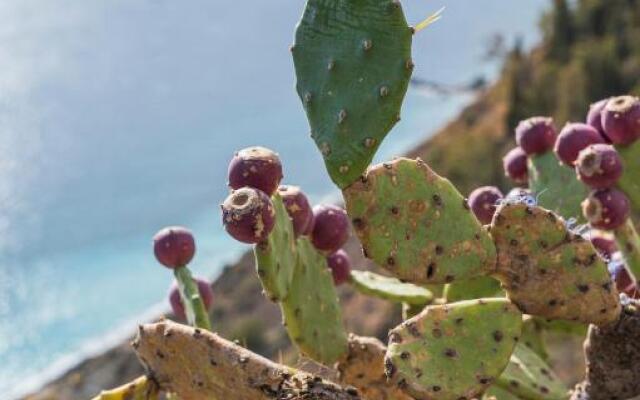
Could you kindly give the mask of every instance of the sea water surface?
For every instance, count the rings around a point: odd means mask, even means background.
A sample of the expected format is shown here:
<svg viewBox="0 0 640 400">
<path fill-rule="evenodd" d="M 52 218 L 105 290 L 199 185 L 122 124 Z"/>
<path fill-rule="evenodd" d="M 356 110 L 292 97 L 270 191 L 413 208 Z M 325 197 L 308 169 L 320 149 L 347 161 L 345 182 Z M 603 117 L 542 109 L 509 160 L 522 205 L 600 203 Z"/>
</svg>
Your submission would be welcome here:
<svg viewBox="0 0 640 400">
<path fill-rule="evenodd" d="M 178 224 L 192 228 L 197 237 L 198 253 L 193 265 L 196 274 L 214 276 L 245 249 L 225 235 L 221 226 L 218 203 L 225 197 L 226 163 L 235 150 L 255 143 L 278 150 L 283 160 L 287 182 L 301 185 L 315 202 L 335 192 L 309 134 L 306 119 L 295 93 L 292 62 L 288 49 L 304 2 L 288 0 L 248 0 L 243 2 L 146 0 L 81 1 L 75 0 L 3 0 L 0 4 L 0 398 L 13 399 L 52 378 L 89 353 L 98 351 L 109 341 L 130 333 L 131 323 L 165 309 L 164 296 L 173 276 L 155 263 L 151 249 L 152 234 L 165 225 Z M 538 40 L 536 21 L 547 1 L 541 0 L 404 0 L 407 17 L 412 25 L 446 5 L 442 19 L 414 37 L 415 77 L 454 85 L 468 82 L 478 76 L 495 77 L 499 63 L 482 61 L 483 47 L 494 32 L 504 33 L 510 42 L 519 34 L 529 46 Z M 412 87 L 407 96 L 401 121 L 381 147 L 378 159 L 396 156 L 453 117 L 472 98 L 468 95 L 436 96 Z"/>
</svg>

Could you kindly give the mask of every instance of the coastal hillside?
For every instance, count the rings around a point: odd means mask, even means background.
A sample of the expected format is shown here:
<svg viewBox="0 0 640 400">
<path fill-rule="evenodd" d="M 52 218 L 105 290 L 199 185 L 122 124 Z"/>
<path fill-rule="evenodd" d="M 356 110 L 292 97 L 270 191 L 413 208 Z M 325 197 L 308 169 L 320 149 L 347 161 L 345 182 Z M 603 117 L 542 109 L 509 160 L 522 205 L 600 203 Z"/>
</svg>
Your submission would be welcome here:
<svg viewBox="0 0 640 400">
<path fill-rule="evenodd" d="M 478 185 L 496 184 L 508 189 L 509 185 L 502 171 L 501 158 L 513 144 L 512 130 L 519 120 L 534 115 L 553 115 L 559 126 L 570 120 L 584 120 L 584 111 L 592 101 L 620 93 L 640 93 L 640 0 L 578 0 L 573 7 L 566 0 L 554 0 L 550 11 L 542 18 L 543 42 L 532 52 L 524 53 L 517 42 L 505 57 L 503 70 L 497 82 L 484 92 L 455 119 L 429 140 L 416 147 L 407 155 L 423 157 L 439 174 L 449 177 L 465 194 Z M 297 362 L 281 323 L 279 308 L 265 299 L 255 274 L 252 255 L 247 254 L 235 265 L 227 267 L 214 285 L 216 299 L 212 314 L 213 328 L 227 338 L 238 340 L 249 348 L 273 359 Z M 86 361 L 29 399 L 87 399 L 101 388 L 117 386 L 143 372 L 126 343 L 100 356 Z M 399 307 L 359 295 L 344 287 L 340 294 L 349 331 L 384 338 L 389 327 L 395 325 L 400 315 Z M 374 268 L 362 258 L 357 241 L 353 238 L 348 247 L 358 268 Z M 569 359 L 564 362 L 576 366 L 582 361 Z M 576 377 L 562 376 L 569 381 Z"/>
<path fill-rule="evenodd" d="M 479 185 L 496 184 L 506 189 L 509 185 L 502 171 L 501 158 L 514 143 L 512 131 L 519 121 L 534 115 L 551 115 L 560 129 L 568 121 L 584 121 L 586 111 L 592 102 L 615 95 L 630 93 L 640 95 L 640 0 L 579 0 L 575 3 L 564 0 L 554 0 L 551 9 L 540 20 L 544 41 L 532 52 L 524 54 L 518 40 L 505 58 L 502 73 L 498 81 L 431 140 L 418 147 L 411 155 L 422 157 L 442 175 L 448 177 L 466 193 Z"/>
</svg>

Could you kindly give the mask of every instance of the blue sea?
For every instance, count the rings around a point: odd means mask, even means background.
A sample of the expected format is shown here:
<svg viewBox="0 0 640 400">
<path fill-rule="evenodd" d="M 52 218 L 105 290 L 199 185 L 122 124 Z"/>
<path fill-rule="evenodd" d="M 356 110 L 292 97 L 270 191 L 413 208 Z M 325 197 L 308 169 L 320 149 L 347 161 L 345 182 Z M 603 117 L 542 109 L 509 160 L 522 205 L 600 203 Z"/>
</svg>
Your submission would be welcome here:
<svg viewBox="0 0 640 400">
<path fill-rule="evenodd" d="M 226 165 L 234 150 L 257 143 L 277 150 L 282 158 L 287 182 L 301 185 L 316 203 L 336 193 L 309 136 L 305 117 L 294 90 L 293 66 L 288 49 L 304 2 L 287 0 L 248 0 L 243 2 L 146 0 L 81 1 L 77 0 L 1 0 L 0 7 L 0 398 L 12 399 L 36 388 L 81 360 L 131 333 L 133 324 L 166 309 L 165 295 L 173 275 L 155 263 L 150 245 L 153 234 L 163 226 L 177 224 L 190 227 L 196 233 L 198 252 L 192 267 L 198 275 L 214 277 L 246 248 L 227 237 L 220 224 L 219 204 L 225 196 Z M 483 60 L 484 51 L 496 33 L 502 33 L 510 45 L 520 35 L 528 46 L 538 42 L 537 20 L 547 0 L 404 0 L 408 21 L 414 25 L 444 6 L 443 18 L 414 37 L 415 77 L 454 86 L 470 82 L 480 75 L 492 80 L 499 70 L 499 62 Z M 435 131 L 473 98 L 468 94 L 441 95 L 413 86 L 406 99 L 401 122 L 380 149 L 379 160 L 397 155 Z"/>
</svg>

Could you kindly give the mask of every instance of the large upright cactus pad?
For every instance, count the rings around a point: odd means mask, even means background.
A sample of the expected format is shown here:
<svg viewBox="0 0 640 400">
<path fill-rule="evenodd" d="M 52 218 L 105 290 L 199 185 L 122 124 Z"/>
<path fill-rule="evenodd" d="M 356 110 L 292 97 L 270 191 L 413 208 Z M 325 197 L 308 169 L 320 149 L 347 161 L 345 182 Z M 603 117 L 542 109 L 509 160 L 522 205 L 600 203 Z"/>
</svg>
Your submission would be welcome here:
<svg viewBox="0 0 640 400">
<path fill-rule="evenodd" d="M 296 263 L 296 249 L 292 222 L 280 196 L 276 193 L 272 198 L 276 217 L 274 227 L 268 238 L 265 242 L 257 244 L 254 248 L 254 252 L 256 261 L 256 268 L 266 295 L 273 301 L 284 299 L 288 292 Z"/>
<path fill-rule="evenodd" d="M 509 297 L 525 313 L 544 317 L 550 319 L 562 319 L 602 325 L 615 321 L 620 313 L 620 306 L 616 289 L 612 282 L 606 266 L 597 254 L 590 242 L 568 231 L 563 220 L 554 213 L 539 207 L 532 207 L 522 204 L 504 204 L 498 208 L 492 222 L 491 233 L 495 240 L 498 252 L 498 263 L 496 276 L 500 279 Z"/>
<path fill-rule="evenodd" d="M 300 238 L 297 242 L 299 259 L 287 297 L 281 303 L 282 312 L 287 329 L 291 338 L 303 354 L 323 364 L 331 365 L 347 352 L 347 337 L 343 324 L 341 311 L 331 273 L 327 266 L 325 257 L 315 250 L 307 238 Z"/>
<path fill-rule="evenodd" d="M 529 172 L 529 188 L 536 194 L 539 204 L 543 207 L 556 212 L 566 219 L 574 218 L 579 221 L 584 220 L 581 208 L 581 203 L 587 196 L 588 190 L 584 184 L 576 179 L 576 174 L 574 170 L 560 163 L 553 152 L 548 152 L 542 155 L 534 156 L 529 158 L 528 166 Z"/>
<path fill-rule="evenodd" d="M 434 296 L 428 289 L 415 285 L 407 283 L 401 283 L 398 279 L 379 275 L 369 271 L 365 271 L 351 270 L 351 282 L 358 291 L 364 294 L 392 301 L 411 304 L 412 305 L 425 305 L 431 302 Z"/>
<path fill-rule="evenodd" d="M 428 306 L 423 312 L 401 324 L 390 332 L 388 349 L 385 361 L 386 373 L 406 392 L 419 399 L 448 400 L 471 399 L 483 393 L 498 377 L 507 365 L 521 333 L 522 315 L 507 299 L 483 299 L 436 306 Z"/>
<path fill-rule="evenodd" d="M 433 172 L 423 161 L 402 158 L 371 167 L 361 179 L 343 191 L 348 212 L 356 232 L 362 244 L 365 255 L 392 273 L 400 279 L 415 283 L 448 283 L 488 274 L 494 268 L 496 260 L 495 247 L 490 237 L 469 209 L 465 200 L 450 182 Z"/>
<path fill-rule="evenodd" d="M 297 89 L 310 123 L 311 135 L 323 155 L 330 176 L 339 187 L 344 188 L 357 179 L 370 163 L 376 151 L 386 135 L 399 120 L 401 105 L 405 95 L 413 68 L 411 56 L 412 29 L 408 26 L 399 0 L 308 0 L 304 13 L 297 29 L 292 50 L 297 79 Z"/>
</svg>

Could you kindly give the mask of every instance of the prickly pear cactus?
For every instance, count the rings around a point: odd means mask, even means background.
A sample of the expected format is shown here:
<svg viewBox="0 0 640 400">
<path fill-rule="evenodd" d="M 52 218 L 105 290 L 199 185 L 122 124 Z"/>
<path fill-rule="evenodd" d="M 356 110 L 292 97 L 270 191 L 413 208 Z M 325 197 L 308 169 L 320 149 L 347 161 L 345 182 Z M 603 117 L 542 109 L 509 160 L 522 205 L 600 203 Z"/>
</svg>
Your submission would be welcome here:
<svg viewBox="0 0 640 400">
<path fill-rule="evenodd" d="M 396 302 L 402 302 L 414 305 L 425 305 L 429 303 L 433 300 L 433 294 L 427 289 L 416 285 L 400 282 L 398 279 L 384 276 L 367 271 L 351 270 L 351 282 L 358 291 L 364 294 Z"/>
<path fill-rule="evenodd" d="M 581 182 L 576 179 L 576 175 L 574 170 L 561 164 L 552 151 L 541 155 L 530 157 L 528 162 L 529 178 L 529 188 L 532 192 L 537 194 L 539 205 L 555 212 L 562 216 L 566 219 L 573 218 L 577 220 L 583 220 L 583 215 L 581 209 L 581 203 L 588 194 L 588 190 Z"/>
<path fill-rule="evenodd" d="M 213 333 L 168 321 L 163 321 L 158 323 L 142 325 L 133 344 L 140 361 L 145 365 L 162 390 L 173 392 L 181 399 L 187 400 L 204 399 L 265 400 L 281 399 L 302 400 L 308 399 L 329 400 L 356 400 L 360 398 L 356 390 L 343 388 L 320 378 L 273 362 L 262 357 Z"/>
<path fill-rule="evenodd" d="M 640 141 L 638 141 L 628 146 L 620 146 L 616 148 L 622 159 L 624 167 L 624 172 L 618 181 L 618 185 L 625 193 L 629 197 L 636 215 L 640 212 Z"/>
<path fill-rule="evenodd" d="M 444 291 L 443 295 L 447 302 L 455 302 L 465 300 L 487 297 L 504 297 L 504 293 L 501 288 L 499 281 L 491 277 L 481 277 L 453 283 L 445 285 Z"/>
<path fill-rule="evenodd" d="M 349 337 L 349 348 L 347 356 L 335 366 L 338 373 L 339 382 L 345 386 L 350 385 L 355 386 L 363 397 L 369 400 L 384 400 L 388 399 L 399 400 L 411 400 L 412 398 L 400 391 L 397 386 L 387 381 L 384 371 L 384 360 L 386 349 L 382 342 L 375 338 L 362 337 L 351 334 Z"/>
<path fill-rule="evenodd" d="M 376 151 L 386 135 L 399 120 L 401 105 L 406 92 L 413 68 L 411 57 L 412 28 L 408 26 L 399 0 L 308 0 L 301 20 L 298 25 L 292 50 L 297 80 L 296 86 L 310 124 L 312 137 L 323 155 L 328 172 L 334 182 L 341 188 L 348 186 L 359 177 L 370 163 Z"/>
<path fill-rule="evenodd" d="M 343 191 L 348 212 L 356 232 L 362 244 L 365 255 L 400 279 L 415 283 L 450 283 L 456 280 L 464 280 L 488 274 L 494 268 L 496 259 L 495 247 L 490 237 L 469 209 L 464 198 L 449 181 L 437 175 L 421 159 L 413 160 L 402 158 L 371 167 L 361 179 Z"/>
<path fill-rule="evenodd" d="M 534 352 L 523 345 L 519 344 L 516 348 L 512 356 L 506 369 L 496 382 L 497 386 L 523 399 L 532 400 L 561 400 L 569 398 L 569 390 L 562 383 L 549 366 Z"/>
<path fill-rule="evenodd" d="M 326 259 L 314 249 L 308 239 L 303 237 L 297 240 L 298 260 L 288 295 L 281 303 L 282 311 L 286 327 L 291 338 L 303 354 L 323 364 L 331 365 L 345 354 L 347 350 L 347 336 L 343 326 L 342 317 L 331 273 L 327 266 Z"/>
<path fill-rule="evenodd" d="M 421 313 L 390 331 L 388 348 L 385 361 L 386 373 L 392 379 L 407 393 L 415 397 L 439 400 L 457 400 L 462 398 L 471 399 L 483 393 L 498 377 L 507 365 L 521 333 L 522 315 L 515 306 L 505 299 L 482 299 L 435 306 L 429 306 Z"/>
<path fill-rule="evenodd" d="M 272 197 L 272 201 L 275 212 L 275 224 L 273 229 L 266 241 L 258 244 L 254 248 L 257 272 L 263 286 L 265 293 L 272 301 L 283 300 L 287 295 L 293 276 L 296 261 L 295 241 L 292 223 L 281 198 L 277 193 Z"/>
<path fill-rule="evenodd" d="M 563 220 L 554 213 L 539 207 L 508 203 L 498 207 L 491 226 L 491 233 L 495 241 L 498 253 L 498 262 L 496 275 L 501 281 L 509 298 L 525 313 L 544 317 L 550 319 L 560 319 L 605 325 L 616 320 L 620 312 L 618 294 L 604 263 L 596 253 L 591 243 L 581 237 L 571 234 L 567 229 Z"/>
</svg>

